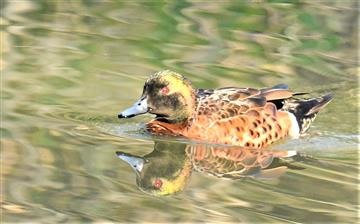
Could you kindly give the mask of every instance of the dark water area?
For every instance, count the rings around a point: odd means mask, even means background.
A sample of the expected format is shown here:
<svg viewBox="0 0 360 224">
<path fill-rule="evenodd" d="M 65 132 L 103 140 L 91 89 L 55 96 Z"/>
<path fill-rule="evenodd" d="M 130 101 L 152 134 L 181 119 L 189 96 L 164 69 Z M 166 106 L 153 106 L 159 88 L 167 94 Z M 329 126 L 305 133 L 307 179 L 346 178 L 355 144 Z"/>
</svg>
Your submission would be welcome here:
<svg viewBox="0 0 360 224">
<path fill-rule="evenodd" d="M 357 223 L 359 214 L 358 121 L 358 2 L 349 0 L 345 1 L 175 1 L 41 1 L 10 0 L 2 1 L 0 22 L 1 30 L 1 221 L 6 223 L 19 222 L 203 222 L 310 223 Z M 260 88 L 286 82 L 293 91 L 310 92 L 312 97 L 328 92 L 334 92 L 334 99 L 319 115 L 306 135 L 298 139 L 286 140 L 260 151 L 204 144 L 178 138 L 152 136 L 142 131 L 145 123 L 153 118 L 150 114 L 119 121 L 117 114 L 137 100 L 149 75 L 164 69 L 173 70 L 184 75 L 198 88 L 215 88 L 231 86 Z M 146 162 L 138 173 L 125 161 L 117 157 L 116 153 Z M 160 193 L 148 185 L 154 177 L 167 190 Z M 290 159 L 296 151 L 298 155 Z"/>
</svg>

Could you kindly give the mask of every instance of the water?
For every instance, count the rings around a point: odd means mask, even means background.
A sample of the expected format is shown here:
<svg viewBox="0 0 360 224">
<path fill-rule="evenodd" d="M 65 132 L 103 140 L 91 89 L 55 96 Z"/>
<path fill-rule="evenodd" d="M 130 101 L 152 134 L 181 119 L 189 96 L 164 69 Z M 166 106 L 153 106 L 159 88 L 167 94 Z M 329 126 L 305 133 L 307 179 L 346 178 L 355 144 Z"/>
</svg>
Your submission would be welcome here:
<svg viewBox="0 0 360 224">
<path fill-rule="evenodd" d="M 133 1 L 111 2 L 87 1 L 14 1 L 3 1 L 1 8 L 1 141 L 1 221 L 6 222 L 99 222 L 103 221 L 126 222 L 319 222 L 357 223 L 358 219 L 358 139 L 357 20 L 357 1 L 271 1 L 267 4 L 260 1 L 226 1 L 216 2 L 182 1 L 165 3 L 158 1 L 140 3 Z M 205 147 L 183 139 L 155 138 L 139 130 L 152 116 L 146 115 L 127 120 L 117 120 L 117 113 L 133 103 L 140 95 L 143 83 L 150 73 L 163 69 L 174 70 L 188 77 L 198 88 L 212 88 L 228 86 L 263 87 L 286 82 L 293 90 L 312 92 L 316 95 L 331 91 L 336 97 L 320 114 L 307 135 L 300 139 L 285 141 L 275 145 L 269 151 L 297 151 L 307 156 L 290 164 L 302 169 L 290 169 L 276 178 L 237 178 L 230 180 L 213 176 L 194 170 L 187 176 L 185 185 L 178 193 L 168 196 L 154 196 L 139 189 L 135 181 L 136 176 L 131 167 L 116 156 L 116 150 L 144 157 L 153 152 L 155 142 L 160 142 L 167 153 L 173 148 L 179 152 L 179 158 L 186 159 L 184 148 Z M 175 158 L 163 160 L 172 165 Z"/>
</svg>

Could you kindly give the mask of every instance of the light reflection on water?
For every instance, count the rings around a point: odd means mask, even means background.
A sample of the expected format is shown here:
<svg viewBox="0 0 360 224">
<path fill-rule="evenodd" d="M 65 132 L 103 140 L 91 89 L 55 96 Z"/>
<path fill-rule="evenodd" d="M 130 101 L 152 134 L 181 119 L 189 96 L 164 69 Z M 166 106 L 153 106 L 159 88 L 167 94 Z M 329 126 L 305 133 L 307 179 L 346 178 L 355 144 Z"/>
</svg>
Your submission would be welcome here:
<svg viewBox="0 0 360 224">
<path fill-rule="evenodd" d="M 141 3 L 132 2 L 56 1 L 37 3 L 29 1 L 5 1 L 1 16 L 1 72 L 2 121 L 1 126 L 1 203 L 4 222 L 22 222 L 30 220 L 38 222 L 75 222 L 98 221 L 131 222 L 198 222 L 203 221 L 226 222 L 346 222 L 357 222 L 358 166 L 357 156 L 358 133 L 356 65 L 357 43 L 357 1 L 320 3 L 311 1 L 287 3 L 248 4 L 237 1 L 224 1 L 220 4 L 207 2 Z M 143 83 L 149 74 L 165 68 L 174 70 L 185 75 L 199 88 L 213 88 L 226 86 L 257 87 L 271 86 L 280 83 L 287 83 L 293 90 L 319 93 L 331 91 L 335 93 L 335 98 L 318 117 L 307 136 L 277 144 L 269 150 L 296 151 L 306 154 L 306 159 L 290 163 L 305 169 L 289 169 L 279 177 L 267 179 L 247 178 L 239 180 L 224 180 L 193 170 L 186 187 L 175 195 L 164 197 L 156 197 L 145 194 L 136 187 L 135 175 L 129 166 L 115 156 L 116 151 L 142 156 L 152 153 L 156 142 L 162 141 L 166 149 L 194 147 L 195 143 L 180 139 L 155 138 L 141 131 L 143 124 L 151 118 L 147 115 L 120 122 L 116 116 L 119 110 L 131 104 L 140 94 Z"/>
</svg>

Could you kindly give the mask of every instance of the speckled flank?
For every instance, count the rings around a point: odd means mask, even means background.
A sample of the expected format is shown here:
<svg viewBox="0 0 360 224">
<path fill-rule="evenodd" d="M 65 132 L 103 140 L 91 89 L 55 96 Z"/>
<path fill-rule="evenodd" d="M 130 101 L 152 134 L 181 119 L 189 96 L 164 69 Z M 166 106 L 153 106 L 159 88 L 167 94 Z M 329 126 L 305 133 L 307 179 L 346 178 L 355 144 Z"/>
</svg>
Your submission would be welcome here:
<svg viewBox="0 0 360 224">
<path fill-rule="evenodd" d="M 275 111 L 271 108 L 275 106 L 269 102 L 266 107 L 250 109 L 243 113 L 234 113 L 234 116 L 221 116 L 225 114 L 229 115 L 230 113 L 226 112 L 220 115 L 221 119 L 212 119 L 206 114 L 197 116 L 193 121 L 193 125 L 189 126 L 187 129 L 183 130 L 182 135 L 194 139 L 201 140 L 206 139 L 211 142 L 226 144 L 230 144 L 247 147 L 260 148 L 268 145 L 288 135 L 290 121 L 286 112 L 279 111 Z"/>
</svg>

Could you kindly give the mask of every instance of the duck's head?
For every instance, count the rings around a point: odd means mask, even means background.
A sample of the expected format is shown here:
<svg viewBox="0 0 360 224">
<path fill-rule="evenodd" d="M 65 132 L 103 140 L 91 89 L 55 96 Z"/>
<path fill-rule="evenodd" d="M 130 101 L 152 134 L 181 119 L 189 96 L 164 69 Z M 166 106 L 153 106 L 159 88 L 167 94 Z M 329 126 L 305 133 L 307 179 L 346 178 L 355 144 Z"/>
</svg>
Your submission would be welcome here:
<svg viewBox="0 0 360 224">
<path fill-rule="evenodd" d="M 131 107 L 119 113 L 118 118 L 129 118 L 140 114 L 149 113 L 157 115 L 158 118 L 164 119 L 170 122 L 182 122 L 188 119 L 192 115 L 193 109 L 195 106 L 195 91 L 189 80 L 188 80 L 181 75 L 173 71 L 165 70 L 154 74 L 146 81 L 143 90 L 143 92 L 139 100 Z"/>
</svg>

